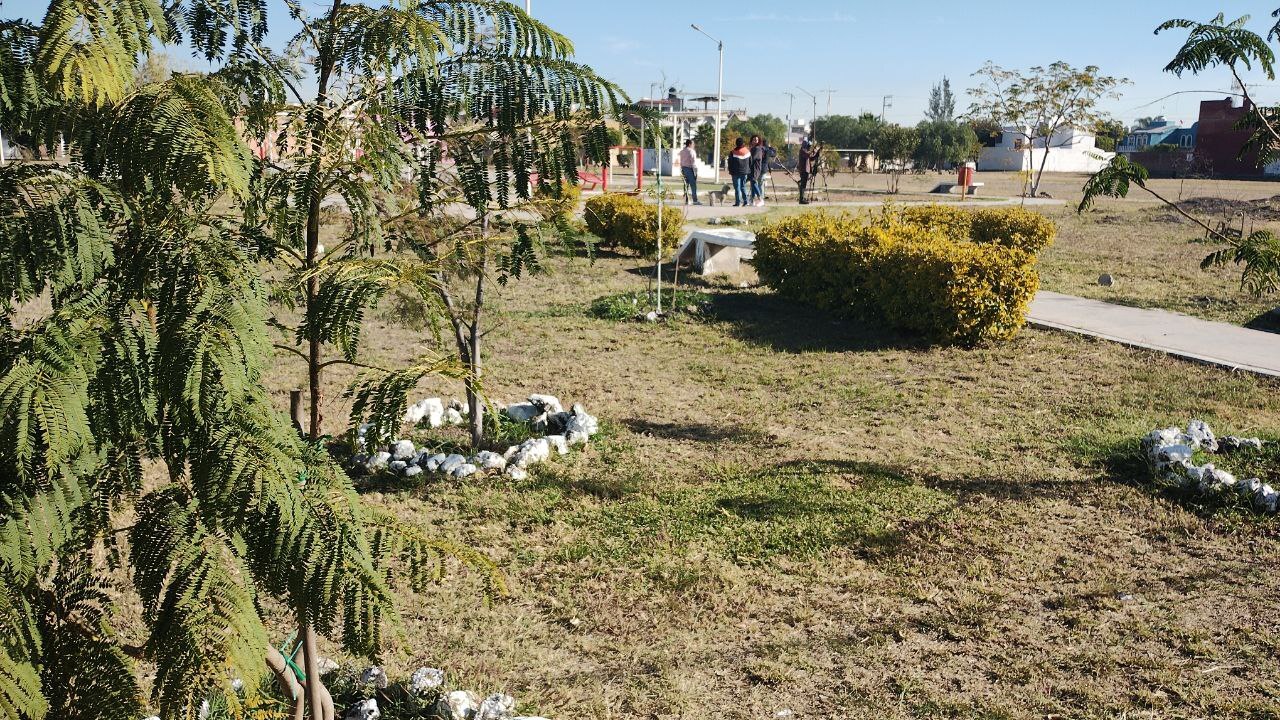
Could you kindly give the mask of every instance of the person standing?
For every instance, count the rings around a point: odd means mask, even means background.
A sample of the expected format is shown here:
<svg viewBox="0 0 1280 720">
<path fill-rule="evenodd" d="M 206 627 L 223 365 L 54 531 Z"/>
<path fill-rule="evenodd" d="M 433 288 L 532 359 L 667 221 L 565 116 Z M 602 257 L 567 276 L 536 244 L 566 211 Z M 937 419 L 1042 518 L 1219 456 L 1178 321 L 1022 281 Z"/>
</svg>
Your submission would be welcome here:
<svg viewBox="0 0 1280 720">
<path fill-rule="evenodd" d="M 761 136 L 753 135 L 751 139 L 751 146 L 750 150 L 751 156 L 750 170 L 751 204 L 760 206 L 764 205 L 764 177 L 768 170 L 769 159 L 768 154 L 769 148 Z"/>
<path fill-rule="evenodd" d="M 747 182 L 751 169 L 751 154 L 743 138 L 739 137 L 735 141 L 735 148 L 731 153 L 728 159 L 728 169 L 733 183 L 735 198 L 735 207 L 748 205 L 750 200 L 747 187 Z"/>
<path fill-rule="evenodd" d="M 797 169 L 799 176 L 799 204 L 809 204 L 809 200 L 806 197 L 806 190 L 809 182 L 814 159 L 817 153 L 807 137 L 802 140 L 799 153 Z"/>
<path fill-rule="evenodd" d="M 692 204 L 701 205 L 697 195 L 697 181 L 696 154 L 693 140 L 688 138 L 679 154 L 680 166 L 686 188 L 686 204 L 690 203 L 688 198 L 692 197 Z"/>
</svg>

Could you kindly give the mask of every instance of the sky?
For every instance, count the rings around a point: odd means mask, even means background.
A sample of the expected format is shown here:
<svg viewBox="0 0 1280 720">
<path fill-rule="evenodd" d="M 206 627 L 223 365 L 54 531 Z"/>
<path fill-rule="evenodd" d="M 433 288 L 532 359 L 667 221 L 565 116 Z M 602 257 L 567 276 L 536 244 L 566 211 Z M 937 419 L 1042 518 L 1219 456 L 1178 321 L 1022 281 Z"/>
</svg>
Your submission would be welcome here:
<svg viewBox="0 0 1280 720">
<path fill-rule="evenodd" d="M 932 85 L 949 76 L 961 112 L 969 105 L 965 90 L 973 84 L 972 73 L 989 60 L 1007 68 L 1022 69 L 1063 60 L 1075 66 L 1098 65 L 1104 74 L 1130 79 L 1120 99 L 1107 101 L 1102 107 L 1127 125 L 1139 117 L 1160 115 L 1188 124 L 1196 120 L 1199 102 L 1216 96 L 1185 91 L 1230 91 L 1231 77 L 1222 69 L 1180 79 L 1161 70 L 1186 37 L 1175 30 L 1155 36 L 1152 30 L 1165 19 L 1181 17 L 1205 21 L 1221 10 L 1229 19 L 1252 14 L 1251 28 L 1264 35 L 1274 22 L 1269 14 L 1280 2 L 1261 3 L 1232 0 L 1163 0 L 1157 3 L 1086 0 L 1040 5 L 999 0 L 876 0 L 809 0 L 803 3 L 756 0 L 531 0 L 533 15 L 569 37 L 575 43 L 577 59 L 618 84 L 635 100 L 671 85 L 685 92 L 716 94 L 717 44 L 689 27 L 694 22 L 725 44 L 724 91 L 727 105 L 779 116 L 811 117 L 814 102 L 797 87 L 818 95 L 817 115 L 832 114 L 881 113 L 883 96 L 892 95 L 884 115 L 891 121 L 912 125 L 922 119 Z M 0 0 L 0 17 L 42 17 L 47 0 Z M 273 19 L 280 18 L 268 41 L 278 48 L 293 34 L 281 0 L 269 0 Z M 1247 77 L 1261 101 L 1280 99 L 1280 81 L 1269 81 L 1256 72 Z M 182 47 L 167 50 L 179 67 L 202 68 Z M 320 2 L 301 0 L 320 13 Z"/>
</svg>

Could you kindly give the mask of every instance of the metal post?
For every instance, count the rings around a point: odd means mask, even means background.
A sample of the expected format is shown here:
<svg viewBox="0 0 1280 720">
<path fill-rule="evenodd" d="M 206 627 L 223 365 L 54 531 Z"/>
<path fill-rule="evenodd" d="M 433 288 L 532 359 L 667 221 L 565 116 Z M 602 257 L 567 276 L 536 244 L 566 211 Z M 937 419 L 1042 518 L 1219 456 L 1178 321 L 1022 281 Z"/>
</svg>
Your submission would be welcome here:
<svg viewBox="0 0 1280 720">
<path fill-rule="evenodd" d="M 817 141 L 816 126 L 816 95 L 808 91 L 801 87 L 797 86 L 796 88 L 807 95 L 811 97 L 813 106 L 812 110 L 811 121 L 810 139 L 811 139 L 815 145 Z"/>
<path fill-rule="evenodd" d="M 880 116 L 880 121 L 883 123 L 885 119 L 885 109 L 892 106 L 891 100 L 893 99 L 893 95 L 887 95 L 882 97 L 882 110 Z"/>
</svg>

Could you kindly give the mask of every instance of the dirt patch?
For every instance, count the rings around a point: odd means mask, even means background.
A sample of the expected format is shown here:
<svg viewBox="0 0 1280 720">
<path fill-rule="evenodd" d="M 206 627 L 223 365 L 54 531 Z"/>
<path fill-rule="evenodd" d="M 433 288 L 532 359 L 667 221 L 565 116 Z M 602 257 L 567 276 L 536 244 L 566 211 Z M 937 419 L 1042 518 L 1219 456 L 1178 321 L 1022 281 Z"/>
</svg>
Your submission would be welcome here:
<svg viewBox="0 0 1280 720">
<path fill-rule="evenodd" d="M 1190 214 L 1224 220 L 1243 217 L 1259 222 L 1269 222 L 1280 221 L 1280 194 L 1269 198 L 1257 199 L 1232 199 L 1212 197 L 1196 197 L 1184 201 L 1179 205 Z"/>
</svg>

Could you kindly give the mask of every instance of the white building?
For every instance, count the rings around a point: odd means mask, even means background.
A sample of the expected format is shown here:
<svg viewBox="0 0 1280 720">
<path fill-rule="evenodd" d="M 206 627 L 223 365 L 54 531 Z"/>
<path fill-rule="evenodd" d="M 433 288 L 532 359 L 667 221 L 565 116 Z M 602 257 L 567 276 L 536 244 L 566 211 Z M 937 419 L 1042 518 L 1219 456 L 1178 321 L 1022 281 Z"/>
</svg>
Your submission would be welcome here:
<svg viewBox="0 0 1280 720">
<path fill-rule="evenodd" d="M 1096 173 L 1113 158 L 1116 153 L 1099 150 L 1096 145 L 1095 136 L 1089 132 L 1072 128 L 1060 130 L 1050 137 L 1046 151 L 1046 138 L 1038 137 L 1028 144 L 1029 129 L 1023 132 L 1014 126 L 1003 128 L 1001 142 L 996 147 L 983 147 L 977 164 L 980 171 L 1039 171 L 1047 151 L 1048 157 L 1044 167 L 1045 172 Z"/>
</svg>

